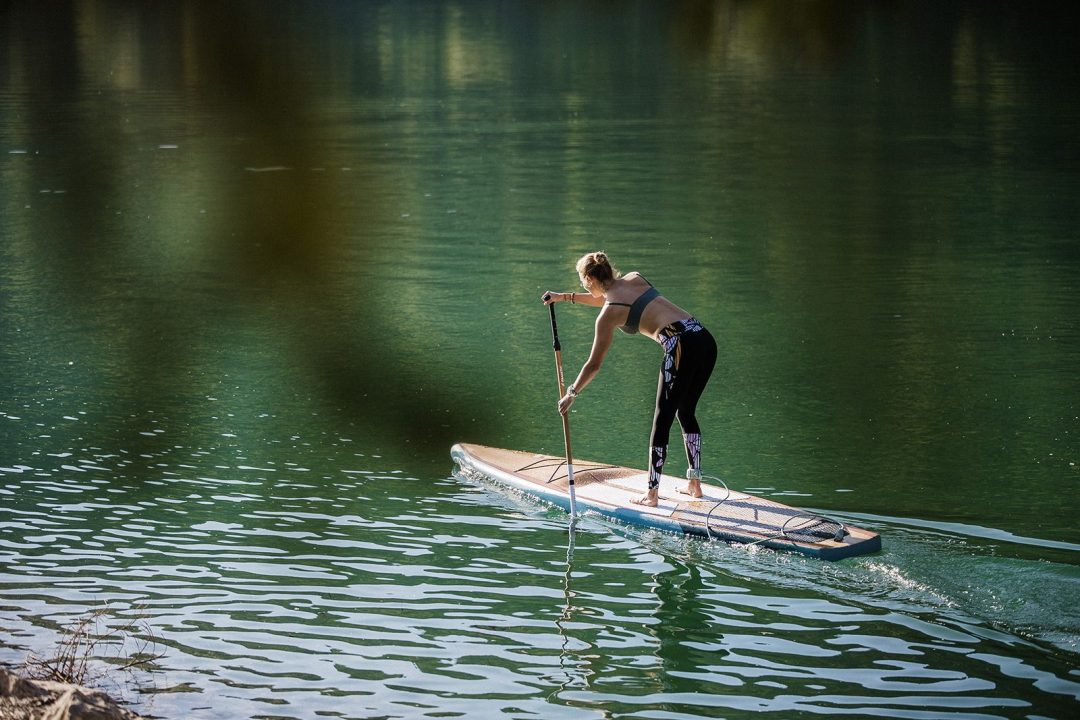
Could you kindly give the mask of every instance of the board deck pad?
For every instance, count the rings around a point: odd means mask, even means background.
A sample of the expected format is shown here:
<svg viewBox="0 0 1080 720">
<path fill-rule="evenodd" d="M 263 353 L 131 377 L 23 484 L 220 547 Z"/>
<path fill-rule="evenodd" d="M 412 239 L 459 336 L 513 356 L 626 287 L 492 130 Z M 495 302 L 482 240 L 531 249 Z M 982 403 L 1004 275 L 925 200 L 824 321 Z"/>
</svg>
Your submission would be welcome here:
<svg viewBox="0 0 1080 720">
<path fill-rule="evenodd" d="M 578 498 L 590 499 L 613 505 L 623 505 L 631 503 L 643 495 L 647 482 L 648 476 L 645 472 L 622 479 L 605 482 L 592 482 L 581 488 Z M 665 496 L 660 496 L 657 507 L 639 506 L 641 511 L 649 514 L 670 516 L 679 509 L 679 501 Z"/>
<path fill-rule="evenodd" d="M 738 542 L 796 551 L 830 560 L 877 551 L 881 545 L 879 534 L 764 498 L 706 483 L 702 484 L 703 498 L 695 498 L 677 491 L 687 483 L 685 479 L 664 475 L 660 484 L 660 500 L 657 508 L 634 504 L 645 492 L 648 474 L 642 470 L 596 462 L 575 460 L 573 464 L 576 498 L 580 510 L 589 510 L 630 523 Z M 569 509 L 569 492 L 567 465 L 563 457 L 469 444 L 456 444 L 450 454 L 465 473 L 491 479 Z"/>
</svg>

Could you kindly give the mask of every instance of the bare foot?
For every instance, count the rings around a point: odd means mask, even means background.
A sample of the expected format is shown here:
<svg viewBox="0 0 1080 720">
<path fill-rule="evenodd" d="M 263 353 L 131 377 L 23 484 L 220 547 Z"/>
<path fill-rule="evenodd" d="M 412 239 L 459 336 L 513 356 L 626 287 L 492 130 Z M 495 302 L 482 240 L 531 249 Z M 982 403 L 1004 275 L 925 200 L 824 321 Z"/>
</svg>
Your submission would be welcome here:
<svg viewBox="0 0 1080 720">
<path fill-rule="evenodd" d="M 647 493 L 639 499 L 633 500 L 631 502 L 639 505 L 653 507 L 658 507 L 658 494 L 651 493 Z"/>
<path fill-rule="evenodd" d="M 678 492 L 695 498 L 699 498 L 703 497 L 700 481 L 691 481 L 683 488 L 679 488 Z"/>
</svg>

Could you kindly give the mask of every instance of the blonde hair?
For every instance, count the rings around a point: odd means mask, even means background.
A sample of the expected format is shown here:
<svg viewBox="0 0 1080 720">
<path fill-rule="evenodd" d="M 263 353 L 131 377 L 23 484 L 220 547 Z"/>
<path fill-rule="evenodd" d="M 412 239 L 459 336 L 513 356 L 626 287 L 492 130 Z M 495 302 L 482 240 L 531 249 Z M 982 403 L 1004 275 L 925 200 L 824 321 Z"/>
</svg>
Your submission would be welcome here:
<svg viewBox="0 0 1080 720">
<path fill-rule="evenodd" d="M 585 254 L 577 261 L 576 268 L 579 275 L 583 277 L 592 277 L 604 286 L 622 275 L 619 271 L 611 265 L 607 256 L 602 250 Z"/>
</svg>

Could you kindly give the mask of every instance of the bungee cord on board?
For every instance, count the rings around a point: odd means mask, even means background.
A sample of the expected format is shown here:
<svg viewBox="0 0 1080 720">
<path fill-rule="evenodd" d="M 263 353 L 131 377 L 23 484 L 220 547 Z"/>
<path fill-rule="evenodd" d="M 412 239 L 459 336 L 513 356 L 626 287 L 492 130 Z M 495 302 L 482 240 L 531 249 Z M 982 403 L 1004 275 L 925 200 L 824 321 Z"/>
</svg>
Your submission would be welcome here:
<svg viewBox="0 0 1080 720">
<path fill-rule="evenodd" d="M 817 513 L 801 512 L 788 517 L 778 529 L 778 531 L 747 544 L 748 547 L 779 539 L 791 541 L 818 541 L 827 538 L 840 542 L 849 534 L 845 524 L 841 521 Z M 711 523 L 713 513 L 732 497 L 732 492 L 724 480 L 715 476 L 703 476 L 703 478 L 713 481 L 723 488 L 725 496 L 714 503 L 706 515 L 705 524 L 706 533 L 710 540 L 714 539 Z M 796 528 L 789 528 L 790 523 L 800 518 L 811 522 Z"/>
</svg>

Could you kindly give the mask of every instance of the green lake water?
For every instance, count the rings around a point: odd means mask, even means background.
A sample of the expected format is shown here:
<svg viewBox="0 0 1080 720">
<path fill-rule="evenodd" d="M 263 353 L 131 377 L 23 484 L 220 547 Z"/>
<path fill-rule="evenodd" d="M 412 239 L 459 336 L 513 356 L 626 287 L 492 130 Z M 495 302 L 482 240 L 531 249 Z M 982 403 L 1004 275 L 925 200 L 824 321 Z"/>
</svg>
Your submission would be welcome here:
<svg viewBox="0 0 1080 720">
<path fill-rule="evenodd" d="M 0 664 L 48 654 L 69 623 L 98 610 L 113 627 L 140 618 L 164 657 L 115 688 L 142 711 L 169 718 L 697 718 L 702 717 L 1075 718 L 1080 707 L 1080 210 L 1080 88 L 1068 13 L 1010 3 L 683 2 L 119 3 L 84 1 L 0 5 Z M 706 471 L 736 488 L 830 514 L 883 534 L 883 552 L 838 563 L 692 540 L 585 517 L 571 537 L 561 512 L 456 475 L 448 451 L 457 440 L 559 454 L 563 442 L 544 289 L 574 290 L 576 257 L 603 248 L 623 271 L 638 270 L 716 335 L 720 362 L 700 406 Z M 643 467 L 661 349 L 647 339 L 620 337 L 570 419 L 577 456 Z M 588 355 L 594 310 L 558 305 L 566 372 L 575 373 Z"/>
</svg>

